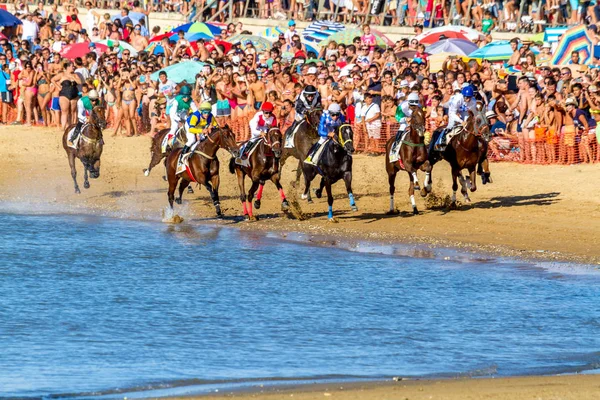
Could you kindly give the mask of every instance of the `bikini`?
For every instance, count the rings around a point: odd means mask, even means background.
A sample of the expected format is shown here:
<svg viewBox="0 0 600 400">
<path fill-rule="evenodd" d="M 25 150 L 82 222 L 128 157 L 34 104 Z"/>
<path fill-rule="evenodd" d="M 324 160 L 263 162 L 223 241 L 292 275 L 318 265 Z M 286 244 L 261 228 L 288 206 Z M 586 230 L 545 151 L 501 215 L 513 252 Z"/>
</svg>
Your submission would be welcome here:
<svg viewBox="0 0 600 400">
<path fill-rule="evenodd" d="M 49 83 L 44 79 L 46 78 L 41 78 L 43 79 L 39 79 L 37 83 L 38 89 L 38 95 L 44 97 L 50 92 L 48 91 L 43 92 L 39 91 L 39 86 L 44 85 Z"/>
<path fill-rule="evenodd" d="M 134 98 L 130 100 L 124 100 L 126 99 L 121 100 L 126 104 L 124 105 L 129 105 L 133 103 L 135 100 L 135 96 Z M 134 92 L 135 88 L 131 86 L 122 91 L 129 91 Z"/>
</svg>

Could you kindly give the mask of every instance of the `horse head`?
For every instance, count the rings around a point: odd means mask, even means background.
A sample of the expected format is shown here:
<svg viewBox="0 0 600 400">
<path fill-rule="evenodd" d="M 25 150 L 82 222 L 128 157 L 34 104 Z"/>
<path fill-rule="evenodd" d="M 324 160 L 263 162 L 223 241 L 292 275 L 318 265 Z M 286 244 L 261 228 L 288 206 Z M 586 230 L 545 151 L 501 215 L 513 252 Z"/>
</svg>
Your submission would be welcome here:
<svg viewBox="0 0 600 400">
<path fill-rule="evenodd" d="M 422 108 L 418 106 L 411 106 L 412 114 L 410 120 L 410 125 L 413 130 L 417 133 L 419 137 L 423 138 L 426 130 L 425 114 Z"/>
<path fill-rule="evenodd" d="M 238 157 L 240 153 L 240 150 L 235 138 L 235 136 L 228 124 L 224 124 L 226 126 L 214 129 L 216 130 L 219 136 L 220 145 L 225 149 L 230 152 L 233 157 Z"/>
<path fill-rule="evenodd" d="M 311 110 L 307 112 L 305 118 L 308 123 L 313 129 L 317 129 L 319 125 L 321 117 L 323 111 L 320 107 Z"/>
<path fill-rule="evenodd" d="M 353 143 L 353 132 L 352 128 L 350 124 L 341 124 L 337 129 L 337 133 L 336 138 L 338 142 L 345 150 L 350 156 L 355 150 Z"/>
<path fill-rule="evenodd" d="M 266 139 L 268 144 L 271 148 L 276 158 L 278 159 L 281 157 L 282 149 L 282 144 L 281 146 L 282 139 L 282 135 L 281 130 L 277 127 L 271 127 L 267 132 Z"/>
<path fill-rule="evenodd" d="M 487 120 L 484 115 L 482 111 L 480 111 L 475 115 L 474 124 L 476 131 L 476 135 L 483 137 L 486 141 L 489 141 L 490 137 L 490 128 Z"/>
<path fill-rule="evenodd" d="M 90 124 L 96 127 L 100 130 L 100 134 L 105 128 L 106 130 L 107 123 L 104 117 L 105 113 L 105 108 L 101 105 L 97 105 L 93 107 L 90 117 Z"/>
</svg>

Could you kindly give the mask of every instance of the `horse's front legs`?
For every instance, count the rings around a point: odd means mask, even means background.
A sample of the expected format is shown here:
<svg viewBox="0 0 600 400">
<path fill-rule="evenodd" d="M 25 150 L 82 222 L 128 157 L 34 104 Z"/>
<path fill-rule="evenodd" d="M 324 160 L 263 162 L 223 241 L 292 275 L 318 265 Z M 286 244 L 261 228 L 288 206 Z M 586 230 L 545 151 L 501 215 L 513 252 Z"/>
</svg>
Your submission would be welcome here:
<svg viewBox="0 0 600 400">
<path fill-rule="evenodd" d="M 472 167 L 469 171 L 469 175 L 467 178 L 467 187 L 471 192 L 475 192 L 477 190 L 476 181 L 476 177 L 477 175 L 475 167 Z"/>
<path fill-rule="evenodd" d="M 349 199 L 350 206 L 353 212 L 354 211 L 358 211 L 358 207 L 356 205 L 355 200 L 352 189 L 352 172 L 350 171 L 346 171 L 343 178 L 345 184 Z"/>
<path fill-rule="evenodd" d="M 408 192 L 413 210 L 413 215 L 417 215 L 420 213 L 419 212 L 416 205 L 415 196 L 414 198 L 415 186 L 414 178 L 413 174 L 416 176 L 416 173 L 413 173 L 407 171 L 409 178 L 409 185 Z M 417 180 L 417 184 L 418 186 L 418 182 Z"/>
<path fill-rule="evenodd" d="M 395 210 L 394 201 L 395 185 L 395 181 L 397 173 L 397 169 L 393 169 L 393 173 L 388 170 L 389 194 L 390 192 L 390 206 L 389 211 L 385 214 L 390 215 L 397 214 L 397 211 Z"/>
<path fill-rule="evenodd" d="M 254 195 L 257 190 L 259 186 L 259 181 L 253 181 L 251 186 L 248 192 L 247 198 L 248 216 L 250 221 L 257 221 L 258 219 L 257 217 L 253 215 L 252 206 L 252 202 Z"/>
<path fill-rule="evenodd" d="M 68 158 L 71 171 L 71 175 L 74 182 L 74 185 L 75 193 L 79 194 L 80 192 L 79 185 L 78 187 L 76 176 L 77 178 L 77 173 L 75 163 L 75 158 L 74 154 L 70 153 Z"/>
<path fill-rule="evenodd" d="M 213 175 L 210 179 L 210 183 L 207 182 L 206 186 L 208 190 L 216 210 L 216 214 L 218 218 L 224 217 L 221 210 L 219 196 L 218 191 L 220 183 L 220 179 L 219 175 Z"/>
<path fill-rule="evenodd" d="M 332 194 L 331 183 L 328 179 L 325 183 L 326 193 L 327 191 L 328 203 L 328 220 L 331 222 L 337 222 L 337 221 L 333 216 L 333 205 L 334 199 Z"/>
<path fill-rule="evenodd" d="M 89 189 L 90 185 L 88 178 L 88 169 L 87 165 L 84 164 L 84 187 L 85 189 Z"/>
<path fill-rule="evenodd" d="M 271 179 L 277 188 L 279 192 L 281 200 L 282 201 L 281 206 L 283 211 L 287 211 L 289 208 L 289 204 L 286 198 L 284 191 L 280 182 L 280 178 L 279 173 L 278 173 L 271 176 Z"/>
<path fill-rule="evenodd" d="M 177 204 L 182 204 L 182 195 L 185 189 L 189 186 L 191 182 L 185 179 L 182 179 L 180 184 L 179 187 L 179 195 L 176 199 Z"/>
</svg>

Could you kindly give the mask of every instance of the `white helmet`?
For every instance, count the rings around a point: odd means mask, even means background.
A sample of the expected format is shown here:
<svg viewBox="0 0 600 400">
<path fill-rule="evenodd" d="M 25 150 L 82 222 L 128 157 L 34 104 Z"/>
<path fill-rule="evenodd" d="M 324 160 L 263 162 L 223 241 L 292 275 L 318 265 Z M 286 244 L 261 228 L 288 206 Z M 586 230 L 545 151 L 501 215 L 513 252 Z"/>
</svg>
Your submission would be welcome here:
<svg viewBox="0 0 600 400">
<path fill-rule="evenodd" d="M 413 92 L 409 94 L 407 98 L 409 105 L 418 105 L 420 100 L 419 96 L 417 93 Z"/>
<path fill-rule="evenodd" d="M 341 113 L 341 108 L 339 104 L 335 103 L 331 103 L 328 108 L 329 113 L 337 113 L 337 114 Z"/>
<path fill-rule="evenodd" d="M 98 92 L 95 90 L 90 90 L 87 97 L 91 100 L 97 100 L 99 97 Z"/>
</svg>

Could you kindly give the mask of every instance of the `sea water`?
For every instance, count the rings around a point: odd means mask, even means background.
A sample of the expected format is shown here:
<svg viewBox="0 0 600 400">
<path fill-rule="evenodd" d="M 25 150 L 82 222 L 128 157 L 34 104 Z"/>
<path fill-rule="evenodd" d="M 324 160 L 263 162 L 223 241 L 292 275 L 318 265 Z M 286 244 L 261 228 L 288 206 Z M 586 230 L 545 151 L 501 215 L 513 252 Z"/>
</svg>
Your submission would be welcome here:
<svg viewBox="0 0 600 400">
<path fill-rule="evenodd" d="M 0 214 L 0 397 L 81 396 L 134 396 L 196 393 L 258 381 L 381 378 L 393 376 L 477 376 L 575 372 L 597 369 L 600 362 L 600 274 L 591 266 L 539 265 L 500 259 L 481 263 L 353 252 L 331 247 L 313 247 L 274 236 L 204 225 L 166 225 L 158 223 L 82 216 Z"/>
</svg>

